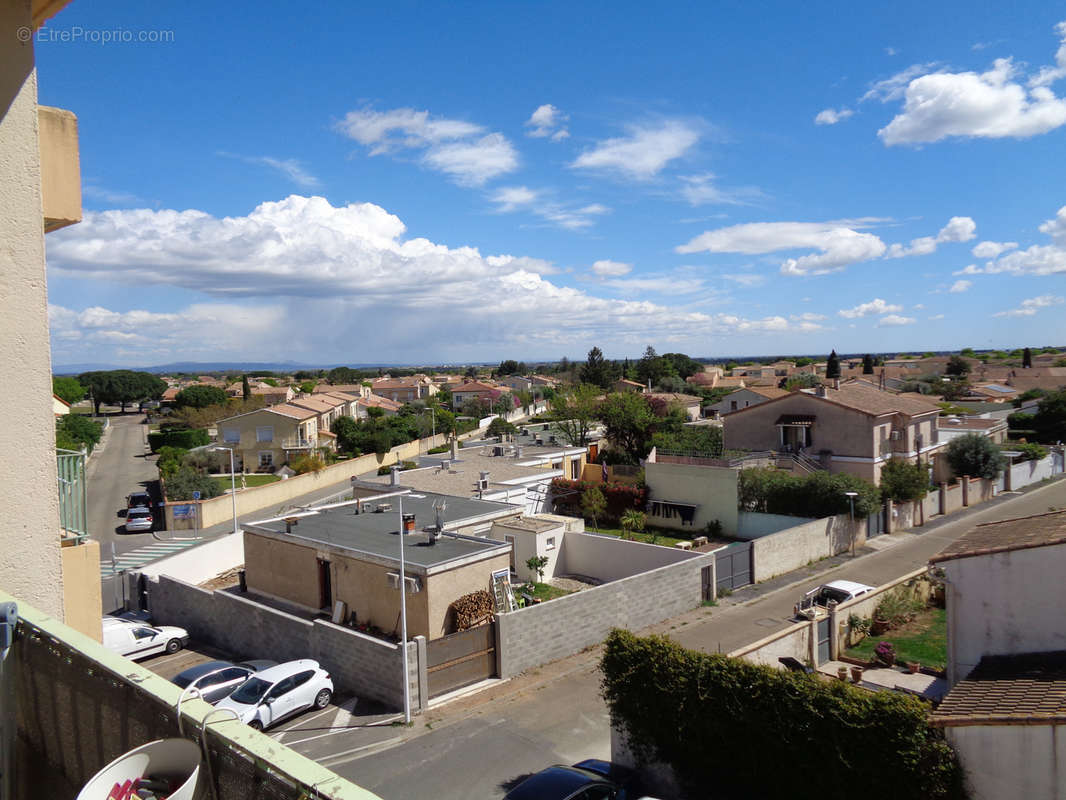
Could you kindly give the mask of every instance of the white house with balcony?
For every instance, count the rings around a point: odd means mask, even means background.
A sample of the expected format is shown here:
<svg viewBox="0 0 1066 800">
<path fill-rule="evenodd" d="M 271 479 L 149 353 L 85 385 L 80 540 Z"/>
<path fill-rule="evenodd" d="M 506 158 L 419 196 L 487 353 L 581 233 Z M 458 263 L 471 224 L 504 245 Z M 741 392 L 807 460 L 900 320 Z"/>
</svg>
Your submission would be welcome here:
<svg viewBox="0 0 1066 800">
<path fill-rule="evenodd" d="M 334 447 L 335 438 L 319 428 L 319 412 L 289 404 L 281 404 L 220 420 L 217 424 L 217 444 L 233 450 L 237 470 L 271 472 L 294 456 L 312 451 L 320 447 Z"/>
</svg>

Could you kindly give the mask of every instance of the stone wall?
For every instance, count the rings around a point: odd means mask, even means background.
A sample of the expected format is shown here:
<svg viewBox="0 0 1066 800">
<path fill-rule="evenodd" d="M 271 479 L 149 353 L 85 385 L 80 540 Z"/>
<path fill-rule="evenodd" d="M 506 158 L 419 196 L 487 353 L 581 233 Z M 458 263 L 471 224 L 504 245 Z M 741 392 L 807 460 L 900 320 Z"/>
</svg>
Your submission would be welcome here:
<svg viewBox="0 0 1066 800">
<path fill-rule="evenodd" d="M 714 553 L 695 556 L 684 561 L 498 616 L 497 627 L 500 678 L 507 678 L 531 668 L 565 657 L 602 641 L 614 627 L 638 630 L 696 607 L 701 603 L 701 569 L 713 565 Z"/>
</svg>

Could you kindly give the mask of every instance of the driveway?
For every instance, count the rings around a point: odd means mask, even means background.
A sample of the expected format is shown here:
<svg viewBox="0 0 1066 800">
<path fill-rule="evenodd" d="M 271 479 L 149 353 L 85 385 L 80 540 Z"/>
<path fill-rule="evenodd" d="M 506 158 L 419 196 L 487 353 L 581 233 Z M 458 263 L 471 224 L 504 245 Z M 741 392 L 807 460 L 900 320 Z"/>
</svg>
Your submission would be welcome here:
<svg viewBox="0 0 1066 800">
<path fill-rule="evenodd" d="M 518 778 L 554 763 L 571 763 L 586 758 L 610 758 L 610 726 L 606 708 L 599 695 L 598 648 L 538 668 L 489 690 L 429 711 L 403 733 L 403 745 L 332 757 L 323 754 L 322 762 L 343 776 L 389 800 L 428 796 L 438 800 L 463 800 L 470 797 L 501 798 Z M 771 583 L 740 590 L 714 608 L 698 608 L 640 633 L 664 633 L 688 647 L 710 652 L 728 652 L 788 626 L 796 596 L 831 578 L 850 578 L 876 586 L 924 565 L 927 559 L 979 523 L 1046 512 L 1050 507 L 1066 507 L 1066 481 L 1060 481 L 997 501 L 983 508 L 943 519 L 925 527 L 923 534 L 901 533 L 874 540 L 879 548 L 826 570 L 826 562 L 776 579 Z"/>
</svg>

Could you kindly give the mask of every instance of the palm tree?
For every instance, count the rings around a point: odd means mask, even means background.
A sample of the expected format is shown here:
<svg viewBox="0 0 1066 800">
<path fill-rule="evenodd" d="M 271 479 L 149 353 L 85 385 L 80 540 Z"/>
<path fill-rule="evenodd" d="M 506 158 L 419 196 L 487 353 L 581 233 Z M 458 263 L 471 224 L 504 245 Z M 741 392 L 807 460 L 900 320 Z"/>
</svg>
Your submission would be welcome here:
<svg viewBox="0 0 1066 800">
<path fill-rule="evenodd" d="M 623 513 L 620 520 L 620 525 L 624 532 L 624 538 L 631 538 L 633 531 L 643 532 L 645 528 L 647 518 L 644 512 L 634 509 L 630 509 Z"/>
</svg>

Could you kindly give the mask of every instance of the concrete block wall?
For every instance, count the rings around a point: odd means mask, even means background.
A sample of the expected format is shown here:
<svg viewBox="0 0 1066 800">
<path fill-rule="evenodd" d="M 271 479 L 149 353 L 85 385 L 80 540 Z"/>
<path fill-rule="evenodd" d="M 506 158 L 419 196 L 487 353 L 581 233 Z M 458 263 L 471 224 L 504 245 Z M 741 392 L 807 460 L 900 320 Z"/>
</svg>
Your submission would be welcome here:
<svg viewBox="0 0 1066 800">
<path fill-rule="evenodd" d="M 148 581 L 150 611 L 155 624 L 171 624 L 186 628 L 194 638 L 219 648 L 240 659 L 267 658 L 280 662 L 308 658 L 316 659 L 332 676 L 336 690 L 379 701 L 393 708 L 403 708 L 402 652 L 399 646 L 323 620 L 310 621 L 270 607 L 244 596 L 224 591 L 208 591 L 167 576 L 158 576 Z M 408 642 L 409 682 L 413 709 L 424 708 L 429 699 L 421 696 L 419 651 L 415 641 Z"/>
<path fill-rule="evenodd" d="M 500 678 L 507 678 L 537 666 L 572 654 L 602 641 L 614 627 L 638 630 L 696 607 L 701 601 L 701 569 L 712 566 L 714 557 L 712 553 L 697 556 L 681 562 L 498 616 L 497 626 Z"/>
<path fill-rule="evenodd" d="M 1050 477 L 1054 474 L 1053 466 L 1055 462 L 1053 455 L 1049 455 L 1038 461 L 1025 461 L 1011 466 L 1011 486 L 1014 491 L 1023 487 Z"/>
<path fill-rule="evenodd" d="M 932 491 L 921 501 L 924 505 L 924 517 L 927 521 L 932 517 L 940 513 L 940 499 L 938 491 Z"/>
<path fill-rule="evenodd" d="M 753 540 L 753 582 L 757 583 L 777 575 L 789 572 L 810 562 L 847 551 L 852 545 L 852 532 L 854 532 L 856 547 L 862 546 L 866 540 L 866 519 L 860 518 L 852 522 L 849 515 L 838 515 L 808 522 L 780 532 Z"/>
<path fill-rule="evenodd" d="M 962 487 L 960 482 L 953 485 L 942 484 L 940 493 L 942 498 L 941 504 L 943 513 L 948 514 L 953 513 L 963 508 L 962 497 Z"/>
<path fill-rule="evenodd" d="M 778 659 L 782 657 L 792 657 L 804 663 L 812 658 L 812 641 L 816 641 L 814 631 L 815 621 L 797 622 L 791 627 L 778 632 L 729 653 L 730 657 L 742 658 L 754 663 L 767 665 L 783 669 Z"/>
<path fill-rule="evenodd" d="M 693 552 L 590 533 L 567 533 L 561 539 L 561 551 L 555 573 L 559 575 L 569 574 L 588 576 L 607 582 L 626 578 L 661 567 L 690 560 L 698 555 Z"/>
</svg>

